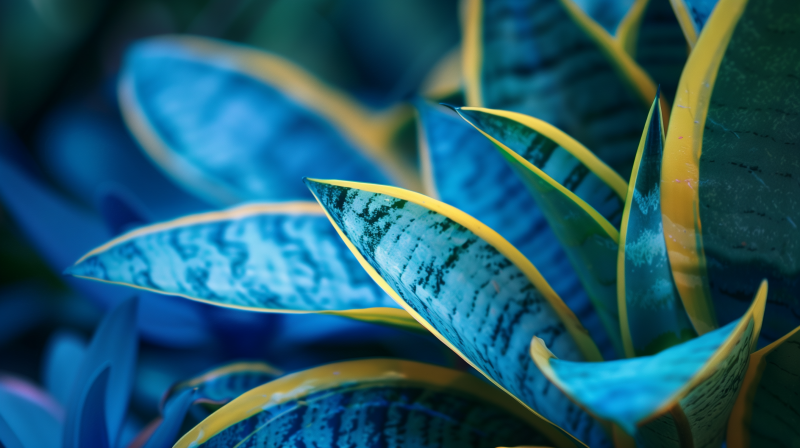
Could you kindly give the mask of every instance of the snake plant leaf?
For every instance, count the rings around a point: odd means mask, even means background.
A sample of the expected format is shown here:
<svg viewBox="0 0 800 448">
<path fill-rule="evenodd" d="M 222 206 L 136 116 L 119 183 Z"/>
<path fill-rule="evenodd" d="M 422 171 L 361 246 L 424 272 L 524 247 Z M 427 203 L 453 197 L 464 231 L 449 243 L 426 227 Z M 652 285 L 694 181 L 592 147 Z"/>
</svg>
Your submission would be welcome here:
<svg viewBox="0 0 800 448">
<path fill-rule="evenodd" d="M 373 283 L 358 265 L 327 221 L 319 206 L 312 202 L 288 202 L 284 203 L 246 205 L 222 211 L 190 216 L 138 229 L 113 240 L 88 253 L 65 272 L 73 276 L 129 286 L 149 291 L 178 296 L 219 306 L 263 312 L 298 313 L 321 312 L 419 329 L 419 325 Z"/>
<path fill-rule="evenodd" d="M 605 436 L 600 428 L 562 395 L 553 391 L 531 362 L 526 362 L 529 339 L 537 332 L 545 332 L 561 354 L 569 359 L 601 359 L 597 348 L 577 319 L 527 259 L 497 233 L 458 209 L 417 193 L 393 187 L 342 181 L 305 179 L 307 184 L 325 210 L 333 225 L 373 279 L 427 329 L 485 376 L 547 419 L 592 446 L 604 444 Z"/>
<path fill-rule="evenodd" d="M 45 351 L 43 373 L 43 382 L 47 390 L 57 402 L 65 406 L 68 402 L 70 393 L 75 383 L 81 363 L 85 356 L 87 348 L 87 342 L 77 334 L 70 332 L 57 332 L 51 338 Z"/>
<path fill-rule="evenodd" d="M 695 328 L 701 334 L 740 316 L 758 281 L 767 278 L 771 289 L 762 335 L 767 342 L 777 340 L 800 324 L 800 228 L 800 205 L 796 200 L 796 180 L 800 174 L 800 155 L 795 149 L 800 142 L 800 101 L 800 80 L 796 55 L 800 50 L 800 40 L 782 37 L 796 32 L 800 23 L 800 3 L 793 1 L 721 0 L 704 28 L 703 35 L 692 52 L 683 74 L 665 144 L 661 197 L 667 248 L 676 284 Z"/>
<path fill-rule="evenodd" d="M 496 138 L 476 126 L 487 137 L 494 143 L 500 152 L 522 178 L 568 256 L 618 354 L 624 354 L 618 312 L 616 263 L 618 250 L 619 232 L 604 216 L 575 193 L 580 190 L 592 203 L 603 205 L 607 215 L 619 220 L 623 209 L 626 190 L 624 181 L 605 183 L 590 175 L 587 166 L 594 166 L 594 174 L 604 167 L 610 180 L 616 175 L 596 158 L 592 159 L 587 150 L 547 123 L 527 117 L 532 129 L 543 130 L 533 147 L 551 148 L 551 157 L 547 158 L 548 151 L 527 151 L 528 157 L 544 167 L 553 166 L 551 172 L 576 191 L 572 191 L 535 164 L 527 160 Z M 583 150 L 585 164 L 579 163 L 573 155 L 578 154 Z M 557 144 L 561 148 L 572 146 L 572 151 L 554 151 Z M 591 189 L 585 188 L 579 180 L 587 179 Z M 559 158 L 567 165 L 566 169 L 560 170 Z M 497 110 L 496 114 L 508 114 Z"/>
<path fill-rule="evenodd" d="M 613 34 L 628 11 L 634 5 L 634 0 L 573 0 L 575 4 L 581 8 L 587 15 L 609 33 Z"/>
<path fill-rule="evenodd" d="M 434 197 L 465 212 L 496 231 L 526 256 L 579 319 L 597 345 L 605 359 L 614 359 L 617 355 L 603 326 L 564 251 L 542 213 L 520 179 L 491 142 L 458 116 L 426 103 L 419 103 L 420 125 L 420 155 L 424 182 L 429 196 Z M 456 110 L 462 113 L 474 115 L 473 123 L 488 123 L 486 129 L 496 135 L 490 123 L 503 119 L 485 112 Z M 623 203 L 617 199 L 621 213 Z"/>
<path fill-rule="evenodd" d="M 313 173 L 386 183 L 390 178 L 415 187 L 415 176 L 388 148 L 392 132 L 404 113 L 396 109 L 381 115 L 368 111 L 287 61 L 257 50 L 198 37 L 168 36 L 139 41 L 127 54 L 119 85 L 120 104 L 125 121 L 136 139 L 153 160 L 174 179 L 199 195 L 219 204 L 230 204 L 246 200 L 288 200 L 309 198 L 299 178 Z"/>
<path fill-rule="evenodd" d="M 728 418 L 747 370 L 749 356 L 757 341 L 767 295 L 767 284 L 763 281 L 753 303 L 741 319 L 689 341 L 650 356 L 600 363 L 584 363 L 559 360 L 549 351 L 542 339 L 535 338 L 531 346 L 531 353 L 538 367 L 555 385 L 597 418 L 611 422 L 636 439 L 640 446 L 665 446 L 646 442 L 653 439 L 649 432 L 665 427 L 652 428 L 658 422 L 653 420 L 669 412 L 686 417 L 674 420 L 673 430 L 679 435 L 662 435 L 661 442 L 680 439 L 680 446 L 718 446 L 722 443 Z"/>
<path fill-rule="evenodd" d="M 673 6 L 676 16 L 678 19 L 687 41 L 692 48 L 696 45 L 705 25 L 719 0 L 670 0 Z"/>
<path fill-rule="evenodd" d="M 637 0 L 617 30 L 616 37 L 626 51 L 653 79 L 659 85 L 659 89 L 669 105 L 674 100 L 682 70 L 688 57 L 687 42 L 669 0 Z"/>
<path fill-rule="evenodd" d="M 797 405 L 800 399 L 800 326 L 780 339 L 752 354 L 745 378 L 729 421 L 727 443 L 730 448 L 748 448 L 796 445 L 800 437 L 800 414 Z"/>
<path fill-rule="evenodd" d="M 697 335 L 689 320 L 672 277 L 664 236 L 660 206 L 661 167 L 663 151 L 663 127 L 658 95 L 653 103 L 640 143 L 635 161 L 621 227 L 617 272 L 617 281 L 621 329 L 625 352 L 628 357 L 655 354 L 667 348 L 693 338 Z"/>
<path fill-rule="evenodd" d="M 8 375 L 0 375 L 0 446 L 7 448 L 17 448 L 59 447 L 64 415 L 64 410 L 51 396 L 36 386 L 20 378 Z"/>
<path fill-rule="evenodd" d="M 252 390 L 222 408 L 182 437 L 174 447 L 225 447 L 243 443 L 271 447 L 294 445 L 311 446 L 326 446 L 343 445 L 355 447 L 380 446 L 415 447 L 433 446 L 450 447 L 494 447 L 503 445 L 542 444 L 561 442 L 563 438 L 547 439 L 547 424 L 527 411 L 524 407 L 487 384 L 466 373 L 425 364 L 391 359 L 372 359 L 331 364 L 286 376 Z"/>
<path fill-rule="evenodd" d="M 66 408 L 67 416 L 64 427 L 63 448 L 74 448 L 88 446 L 101 446 L 86 442 L 100 436 L 101 427 L 106 444 L 115 444 L 121 429 L 133 384 L 138 345 L 136 325 L 138 299 L 133 298 L 123 302 L 103 319 L 95 333 L 82 361 Z M 102 441 L 98 437 L 97 444 Z"/>
<path fill-rule="evenodd" d="M 642 123 L 646 117 L 649 103 L 656 90 L 655 84 L 609 34 L 589 18 L 572 1 L 552 0 L 469 0 L 465 10 L 464 63 L 467 105 L 520 112 L 543 120 L 560 128 L 591 149 L 600 158 L 625 178 L 629 176 Z"/>
</svg>

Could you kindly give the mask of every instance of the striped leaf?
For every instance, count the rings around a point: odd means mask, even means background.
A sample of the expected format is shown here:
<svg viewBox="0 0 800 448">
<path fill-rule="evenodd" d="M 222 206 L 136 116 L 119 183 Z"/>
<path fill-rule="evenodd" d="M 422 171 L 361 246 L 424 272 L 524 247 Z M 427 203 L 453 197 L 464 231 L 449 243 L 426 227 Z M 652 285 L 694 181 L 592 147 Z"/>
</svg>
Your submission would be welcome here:
<svg viewBox="0 0 800 448">
<path fill-rule="evenodd" d="M 374 284 L 358 265 L 327 221 L 318 205 L 311 202 L 246 205 L 224 211 L 190 216 L 138 229 L 113 240 L 88 253 L 65 272 L 73 276 L 178 296 L 219 306 L 262 312 L 295 313 L 317 312 L 420 329 L 417 323 Z"/>
<path fill-rule="evenodd" d="M 469 374 L 430 365 L 389 359 L 374 359 L 331 364 L 286 376 L 248 392 L 213 414 L 181 438 L 174 447 L 230 447 L 242 443 L 267 447 L 292 446 L 348 446 L 356 448 L 378 446 L 407 447 L 482 447 L 515 446 L 525 444 L 548 445 L 565 439 L 547 437 L 548 425 L 513 400 Z"/>
<path fill-rule="evenodd" d="M 672 4 L 687 41 L 691 47 L 695 46 L 710 16 L 719 0 L 670 0 Z"/>
<path fill-rule="evenodd" d="M 379 284 L 418 321 L 485 376 L 546 418 L 592 446 L 603 444 L 605 436 L 600 428 L 562 395 L 553 391 L 526 356 L 530 338 L 538 332 L 545 332 L 560 354 L 569 359 L 600 359 L 598 349 L 575 317 L 527 259 L 497 233 L 459 210 L 423 195 L 393 187 L 338 181 L 307 180 L 307 184 L 327 213 L 332 223 L 369 274 Z"/>
<path fill-rule="evenodd" d="M 614 40 L 611 36 L 570 1 L 554 0 L 470 0 L 465 7 L 464 68 L 468 105 L 519 112 L 539 118 L 562 129 L 590 148 L 605 162 L 627 179 L 630 172 L 642 123 L 647 115 L 647 107 L 656 89 L 651 79 Z"/>
<path fill-rule="evenodd" d="M 748 367 L 749 356 L 756 343 L 761 325 L 767 292 L 766 282 L 762 282 L 759 292 L 747 313 L 740 319 L 697 338 L 651 356 L 600 363 L 584 363 L 560 360 L 551 353 L 542 339 L 535 338 L 531 346 L 531 353 L 538 367 L 555 385 L 597 418 L 610 422 L 635 439 L 637 446 L 719 446 L 723 442 L 727 421 Z"/>
<path fill-rule="evenodd" d="M 764 348 L 752 354 L 746 375 L 728 424 L 727 443 L 730 448 L 749 448 L 782 446 L 789 447 L 797 444 L 800 439 L 800 409 L 797 405 L 800 401 L 800 326 L 787 335 Z"/>
<path fill-rule="evenodd" d="M 622 180 L 609 184 L 615 186 L 613 190 L 595 175 L 588 175 L 588 166 L 594 166 L 593 174 L 605 168 L 608 174 L 614 174 L 596 158 L 592 159 L 588 151 L 556 129 L 546 123 L 527 117 L 528 122 L 547 133 L 535 134 L 537 141 L 531 146 L 544 149 L 551 148 L 551 153 L 539 150 L 526 152 L 531 159 L 544 167 L 553 166 L 552 172 L 564 181 L 560 183 L 540 168 L 527 160 L 499 140 L 484 132 L 515 170 L 519 173 L 567 254 L 616 350 L 620 355 L 624 353 L 620 331 L 616 283 L 617 279 L 616 265 L 618 250 L 619 232 L 606 218 L 569 188 L 565 184 L 584 194 L 587 198 L 604 207 L 606 214 L 618 220 L 624 205 L 621 199 L 625 194 L 625 184 Z M 579 147 L 592 164 L 581 165 L 570 154 L 577 154 Z M 595 188 L 585 188 L 579 180 L 588 178 L 587 184 Z M 568 169 L 560 170 L 559 159 L 563 160 Z M 574 146 L 573 151 L 562 150 L 567 144 Z M 556 142 L 563 142 L 556 151 Z"/>
<path fill-rule="evenodd" d="M 309 198 L 300 180 L 303 175 L 315 174 L 384 182 L 390 179 L 415 187 L 415 174 L 388 149 L 392 135 L 407 113 L 399 109 L 380 114 L 367 110 L 283 59 L 252 49 L 202 38 L 173 36 L 148 39 L 135 44 L 126 56 L 119 87 L 120 103 L 125 121 L 139 143 L 156 163 L 173 178 L 194 192 L 216 203 L 229 204 L 245 200 L 280 200 Z"/>
<path fill-rule="evenodd" d="M 800 325 L 800 228 L 800 205 L 797 201 L 797 179 L 800 175 L 800 154 L 795 149 L 800 143 L 800 69 L 797 56 L 800 51 L 800 39 L 786 38 L 800 31 L 800 3 L 792 0 L 720 0 L 717 12 L 711 16 L 683 74 L 665 145 L 661 200 L 667 247 L 676 284 L 695 328 L 702 334 L 743 314 L 759 280 L 768 278 L 771 290 L 762 335 L 766 341 L 774 341 Z"/>
<path fill-rule="evenodd" d="M 641 139 L 634 166 L 621 227 L 617 272 L 620 322 L 625 351 L 628 357 L 655 354 L 667 348 L 695 337 L 696 333 L 689 320 L 673 280 L 665 245 L 660 204 L 661 169 L 663 149 L 663 128 L 658 95 L 653 104 Z"/>
<path fill-rule="evenodd" d="M 429 195 L 461 210 L 495 230 L 528 258 L 587 329 L 606 359 L 617 357 L 608 336 L 564 251 L 542 213 L 520 179 L 491 142 L 453 112 L 421 102 L 418 106 L 420 117 L 420 153 L 423 170 L 423 179 Z M 494 114 L 469 111 L 477 120 L 494 122 Z"/>
</svg>

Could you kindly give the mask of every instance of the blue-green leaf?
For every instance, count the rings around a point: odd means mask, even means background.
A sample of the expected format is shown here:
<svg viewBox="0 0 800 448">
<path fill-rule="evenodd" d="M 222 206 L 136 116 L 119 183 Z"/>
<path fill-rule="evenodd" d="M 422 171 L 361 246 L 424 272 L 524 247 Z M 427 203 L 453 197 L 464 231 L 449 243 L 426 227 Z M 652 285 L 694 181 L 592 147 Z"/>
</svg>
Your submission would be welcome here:
<svg viewBox="0 0 800 448">
<path fill-rule="evenodd" d="M 538 367 L 555 385 L 597 418 L 611 422 L 636 439 L 639 446 L 663 446 L 664 441 L 680 440 L 681 446 L 719 446 L 724 438 L 726 424 L 746 371 L 751 350 L 755 347 L 760 329 L 768 290 L 764 281 L 751 307 L 741 319 L 692 340 L 650 356 L 600 363 L 582 363 L 557 359 L 547 348 L 543 340 L 536 337 L 531 346 L 531 353 Z M 658 419 L 672 419 L 672 433 L 657 434 L 669 425 Z M 684 417 L 675 419 L 676 414 Z"/>
<path fill-rule="evenodd" d="M 172 446 L 178 438 L 179 432 L 187 412 L 195 399 L 197 394 L 197 389 L 191 388 L 180 390 L 172 399 L 167 401 L 162 412 L 162 419 L 159 425 L 148 439 L 143 448 L 168 448 Z"/>
<path fill-rule="evenodd" d="M 671 0 L 674 10 L 683 30 L 686 39 L 693 48 L 696 45 L 705 25 L 719 0 Z"/>
<path fill-rule="evenodd" d="M 592 446 L 604 444 L 605 436 L 602 429 L 563 396 L 553 391 L 526 355 L 531 337 L 538 332 L 545 332 L 560 354 L 570 360 L 601 359 L 597 348 L 577 319 L 527 259 L 493 230 L 459 210 L 423 195 L 393 187 L 338 181 L 307 180 L 307 184 L 324 208 L 337 230 L 372 278 L 419 322 L 479 371 L 547 419 Z"/>
<path fill-rule="evenodd" d="M 556 0 L 471 0 L 466 4 L 464 48 L 467 105 L 520 112 L 543 120 L 560 128 L 591 149 L 601 159 L 624 177 L 629 176 L 642 123 L 646 117 L 648 104 L 657 89 L 649 77 L 631 58 L 608 33 L 590 19 L 572 2 Z"/>
<path fill-rule="evenodd" d="M 293 313 L 323 312 L 418 328 L 417 324 L 366 275 L 327 222 L 319 206 L 311 202 L 284 203 L 247 205 L 223 211 L 190 216 L 138 229 L 109 242 L 86 255 L 66 272 L 72 275 L 182 297 L 220 306 L 257 311 Z"/>
<path fill-rule="evenodd" d="M 126 56 L 119 87 L 120 103 L 125 121 L 142 147 L 159 166 L 180 183 L 196 193 L 217 203 L 230 204 L 244 200 L 284 200 L 309 198 L 300 180 L 302 176 L 312 174 L 382 182 L 392 179 L 415 187 L 415 176 L 388 148 L 391 134 L 405 114 L 397 109 L 384 115 L 368 111 L 287 61 L 257 50 L 197 37 L 173 37 L 151 38 L 135 44 Z"/>
<path fill-rule="evenodd" d="M 69 418 L 65 427 L 70 429 L 66 431 L 63 444 L 63 448 L 79 448 L 89 446 L 100 448 L 110 448 L 116 444 L 116 433 L 110 433 L 106 397 L 108 392 L 111 369 L 110 363 L 105 363 L 87 379 L 85 384 L 80 384 L 76 401 L 71 402 Z M 71 429 L 72 424 L 77 426 Z"/>
<path fill-rule="evenodd" d="M 87 343 L 79 335 L 69 332 L 57 332 L 51 338 L 45 351 L 43 372 L 44 384 L 49 393 L 62 405 L 66 405 L 76 380 L 81 363 L 86 353 Z"/>
<path fill-rule="evenodd" d="M 469 374 L 430 365 L 389 359 L 375 359 L 332 364 L 289 375 L 252 390 L 220 409 L 181 438 L 175 447 L 230 447 L 244 442 L 249 446 L 345 446 L 358 448 L 375 446 L 412 447 L 432 446 L 461 448 L 530 445 L 549 445 L 554 442 L 562 442 L 564 438 L 550 439 L 543 435 L 546 424 L 510 398 Z"/>
<path fill-rule="evenodd" d="M 584 12 L 608 32 L 613 34 L 628 11 L 634 3 L 634 0 L 573 0 Z"/>
<path fill-rule="evenodd" d="M 664 238 L 660 202 L 661 167 L 663 151 L 663 128 L 658 95 L 654 101 L 641 139 L 634 166 L 621 227 L 617 270 L 620 320 L 625 352 L 628 357 L 654 354 L 696 336 L 673 280 Z"/>
<path fill-rule="evenodd" d="M 7 448 L 21 448 L 60 447 L 64 416 L 64 410 L 52 397 L 34 385 L 22 379 L 6 375 L 0 375 L 0 446 Z"/>
</svg>

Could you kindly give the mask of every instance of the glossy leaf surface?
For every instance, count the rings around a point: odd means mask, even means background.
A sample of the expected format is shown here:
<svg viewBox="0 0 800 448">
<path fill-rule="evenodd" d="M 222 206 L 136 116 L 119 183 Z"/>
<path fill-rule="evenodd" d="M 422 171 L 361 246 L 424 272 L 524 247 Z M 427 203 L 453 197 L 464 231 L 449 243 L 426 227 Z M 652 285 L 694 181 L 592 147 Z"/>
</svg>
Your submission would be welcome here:
<svg viewBox="0 0 800 448">
<path fill-rule="evenodd" d="M 468 105 L 519 112 L 539 118 L 560 128 L 588 147 L 601 159 L 627 179 L 630 172 L 641 127 L 647 113 L 647 105 L 655 93 L 655 86 L 647 75 L 619 46 L 608 33 L 595 24 L 573 3 L 556 0 L 471 0 L 466 4 L 465 27 L 465 77 Z"/>
<path fill-rule="evenodd" d="M 480 372 L 544 416 L 582 440 L 591 444 L 602 444 L 604 437 L 600 428 L 562 395 L 548 387 L 547 381 L 526 358 L 530 338 L 539 331 L 545 333 L 561 355 L 572 360 L 601 359 L 598 350 L 576 318 L 525 257 L 494 231 L 457 209 L 422 195 L 398 188 L 340 181 L 321 181 L 306 179 L 307 184 L 324 208 L 337 230 L 372 278 L 379 284 L 418 321 Z"/>
<path fill-rule="evenodd" d="M 696 335 L 673 281 L 664 238 L 660 202 L 661 167 L 663 151 L 663 128 L 658 95 L 652 106 L 640 143 L 635 162 L 621 227 L 617 270 L 620 318 L 622 335 L 627 357 L 654 354 L 692 338 Z"/>
<path fill-rule="evenodd" d="M 536 427 L 543 423 L 510 398 L 468 374 L 429 365 L 397 360 L 377 359 L 332 364 L 287 376 L 250 391 L 213 414 L 180 439 L 176 447 L 226 447 L 241 443 L 270 447 L 302 445 L 309 446 L 326 446 L 343 445 L 357 447 L 375 446 L 404 447 L 480 447 L 513 446 L 523 444 L 550 444 Z"/>
<path fill-rule="evenodd" d="M 22 379 L 6 375 L 0 375 L 0 445 L 10 448 L 59 447 L 64 417 L 64 410 L 52 397 L 34 385 Z"/>
<path fill-rule="evenodd" d="M 727 441 L 730 448 L 787 446 L 791 446 L 800 440 L 800 409 L 796 406 L 800 399 L 800 326 L 782 338 L 751 355 L 748 369 L 728 426 Z"/>
<path fill-rule="evenodd" d="M 178 296 L 216 305 L 254 311 L 283 312 L 327 312 L 347 315 L 351 317 L 419 327 L 363 271 L 326 220 L 319 206 L 310 202 L 246 205 L 224 211 L 191 216 L 139 229 L 111 241 L 86 255 L 67 271 L 71 275 Z"/>
<path fill-rule="evenodd" d="M 695 328 L 701 333 L 733 320 L 742 314 L 757 283 L 763 278 L 768 279 L 771 290 L 762 336 L 772 342 L 800 325 L 800 228 L 800 205 L 796 200 L 800 155 L 795 149 L 800 142 L 800 84 L 798 60 L 795 56 L 800 50 L 800 39 L 784 38 L 800 30 L 800 3 L 792 1 L 721 0 L 718 6 L 721 14 L 712 14 L 684 72 L 666 142 L 662 180 L 662 205 L 667 246 L 676 283 Z"/>
<path fill-rule="evenodd" d="M 655 355 L 601 363 L 580 363 L 556 359 L 541 339 L 536 338 L 531 346 L 531 353 L 537 365 L 554 384 L 598 418 L 612 422 L 622 428 L 626 433 L 643 441 L 648 437 L 649 420 L 679 406 L 685 416 L 684 428 L 694 446 L 718 446 L 723 441 L 726 424 L 746 371 L 750 354 L 757 340 L 767 293 L 766 283 L 763 283 L 749 311 L 739 320 L 692 340 L 665 350 Z M 661 443 L 669 442 L 669 437 L 663 437 Z"/>
<path fill-rule="evenodd" d="M 616 357 L 613 347 L 567 256 L 539 208 L 522 181 L 495 148 L 494 144 L 453 112 L 422 102 L 418 107 L 421 121 L 420 144 L 424 178 L 430 195 L 469 214 L 496 231 L 528 258 L 587 329 L 606 360 Z M 485 116 L 487 120 L 495 116 L 472 111 L 476 121 Z"/>
<path fill-rule="evenodd" d="M 386 183 L 390 179 L 383 171 L 394 169 L 395 178 L 413 183 L 413 173 L 398 173 L 402 165 L 386 148 L 395 118 L 370 113 L 283 59 L 252 49 L 196 37 L 162 37 L 139 42 L 128 52 L 120 83 L 119 95 L 124 118 L 139 143 L 162 169 L 189 189 L 217 203 L 230 204 L 244 200 L 284 200 L 309 198 L 300 180 L 305 175 L 323 175 Z"/>
</svg>

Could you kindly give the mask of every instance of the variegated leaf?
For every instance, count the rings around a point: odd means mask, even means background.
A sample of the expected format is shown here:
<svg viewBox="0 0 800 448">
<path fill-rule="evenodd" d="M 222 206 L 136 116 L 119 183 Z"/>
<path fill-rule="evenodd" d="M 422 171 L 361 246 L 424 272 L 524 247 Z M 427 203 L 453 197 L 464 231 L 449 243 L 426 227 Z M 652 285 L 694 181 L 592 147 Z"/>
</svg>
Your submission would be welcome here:
<svg viewBox="0 0 800 448">
<path fill-rule="evenodd" d="M 685 36 L 691 47 L 696 45 L 705 25 L 719 0 L 670 0 L 672 4 Z"/>
</svg>

